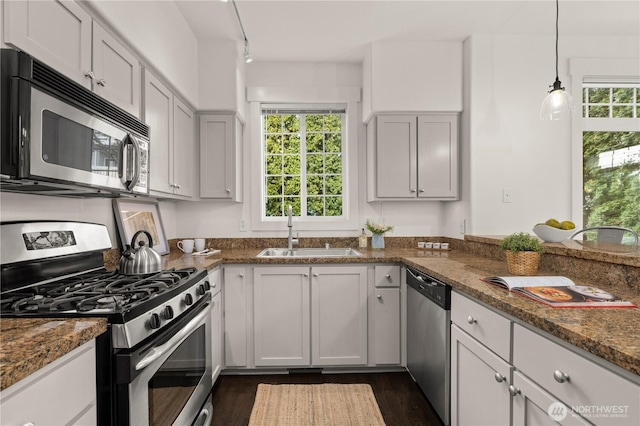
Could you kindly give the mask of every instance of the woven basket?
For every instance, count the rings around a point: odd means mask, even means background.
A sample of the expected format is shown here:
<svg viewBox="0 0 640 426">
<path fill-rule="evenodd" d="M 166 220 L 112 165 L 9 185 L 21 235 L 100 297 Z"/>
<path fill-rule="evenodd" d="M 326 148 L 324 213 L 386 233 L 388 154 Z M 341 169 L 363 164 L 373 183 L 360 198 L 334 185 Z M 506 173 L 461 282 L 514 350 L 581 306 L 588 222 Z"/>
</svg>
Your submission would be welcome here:
<svg viewBox="0 0 640 426">
<path fill-rule="evenodd" d="M 509 251 L 505 251 L 509 273 L 516 275 L 535 275 L 538 269 L 540 258 L 540 253 L 532 251 L 523 251 L 517 252 Z"/>
</svg>

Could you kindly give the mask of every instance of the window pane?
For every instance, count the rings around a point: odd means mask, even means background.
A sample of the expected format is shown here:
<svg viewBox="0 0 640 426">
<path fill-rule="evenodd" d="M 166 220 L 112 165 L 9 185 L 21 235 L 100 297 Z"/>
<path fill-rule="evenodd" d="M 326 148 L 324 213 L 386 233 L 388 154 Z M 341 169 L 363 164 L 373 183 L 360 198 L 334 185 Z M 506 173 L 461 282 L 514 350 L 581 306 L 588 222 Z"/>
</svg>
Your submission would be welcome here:
<svg viewBox="0 0 640 426">
<path fill-rule="evenodd" d="M 266 152 L 270 154 L 277 154 L 282 153 L 282 144 L 281 137 L 273 135 L 271 135 L 266 137 Z"/>
<path fill-rule="evenodd" d="M 326 115 L 325 118 L 325 131 L 340 131 L 341 127 L 341 115 L 337 115 L 333 114 L 335 115 Z"/>
<path fill-rule="evenodd" d="M 589 103 L 610 103 L 610 88 L 589 88 L 588 90 L 589 96 L 588 94 L 589 100 L 588 98 Z"/>
<path fill-rule="evenodd" d="M 300 139 L 299 135 L 295 134 L 289 135 L 283 135 L 283 152 L 289 154 L 296 154 L 300 153 Z"/>
<path fill-rule="evenodd" d="M 282 156 L 278 155 L 268 155 L 266 158 L 266 173 L 269 175 L 278 174 L 282 174 Z"/>
<path fill-rule="evenodd" d="M 307 178 L 307 194 L 312 195 L 321 195 L 325 192 L 323 190 L 324 186 L 324 179 L 322 176 L 314 175 L 309 175 Z"/>
<path fill-rule="evenodd" d="M 323 152 L 323 137 L 321 133 L 307 133 L 307 142 L 306 147 L 307 153 L 316 153 Z"/>
<path fill-rule="evenodd" d="M 342 197 L 326 197 L 326 209 L 325 216 L 342 216 Z"/>
<path fill-rule="evenodd" d="M 324 216 L 324 198 L 320 197 L 309 197 L 307 203 L 307 214 L 310 216 Z"/>
<path fill-rule="evenodd" d="M 341 145 L 342 139 L 340 133 L 325 133 L 325 152 L 341 152 Z"/>
<path fill-rule="evenodd" d="M 284 197 L 284 211 L 285 215 L 288 215 L 288 206 L 291 205 L 292 207 L 292 215 L 295 216 L 300 216 L 301 206 L 301 204 L 300 197 Z"/>
<path fill-rule="evenodd" d="M 332 195 L 342 195 L 342 176 L 327 176 L 325 180 L 325 194 Z"/>
<path fill-rule="evenodd" d="M 620 118 L 633 118 L 633 107 L 629 106 L 613 106 L 612 109 L 612 113 L 613 117 Z"/>
<path fill-rule="evenodd" d="M 633 94 L 634 88 L 613 88 L 613 103 L 633 103 Z"/>
<path fill-rule="evenodd" d="M 276 177 L 268 177 L 267 180 L 266 184 L 267 188 L 267 195 L 271 196 L 272 195 L 281 195 L 282 193 L 282 187 L 283 179 L 280 175 Z"/>
<path fill-rule="evenodd" d="M 323 116 L 321 115 L 307 115 L 306 118 L 306 127 L 307 131 L 322 131 L 323 127 Z"/>
<path fill-rule="evenodd" d="M 289 175 L 300 175 L 300 156 L 288 155 L 284 157 L 284 174 Z"/>
<path fill-rule="evenodd" d="M 607 106 L 590 106 L 589 109 L 589 117 L 609 117 L 609 107 Z"/>
<path fill-rule="evenodd" d="M 283 131 L 289 133 L 296 133 L 299 131 L 300 127 L 299 116 L 295 115 L 284 115 L 286 116 L 282 116 L 283 124 Z"/>
<path fill-rule="evenodd" d="M 283 204 L 282 197 L 267 197 L 266 202 L 266 216 L 271 217 L 276 217 L 283 216 Z"/>
<path fill-rule="evenodd" d="M 284 177 L 284 195 L 300 195 L 300 177 L 294 176 L 290 177 Z"/>
<path fill-rule="evenodd" d="M 583 210 L 585 227 L 612 225 L 630 228 L 636 231 L 640 230 L 640 159 L 640 132 L 583 132 L 583 139 L 584 146 L 583 169 L 584 186 L 583 191 Z"/>
<path fill-rule="evenodd" d="M 281 132 L 282 130 L 282 117 L 278 115 L 267 115 L 265 121 L 265 127 L 266 133 L 274 133 Z"/>
<path fill-rule="evenodd" d="M 327 154 L 325 157 L 325 170 L 327 174 L 342 174 L 342 155 Z"/>
<path fill-rule="evenodd" d="M 319 174 L 323 173 L 323 154 L 311 154 L 307 156 L 307 173 Z"/>
</svg>

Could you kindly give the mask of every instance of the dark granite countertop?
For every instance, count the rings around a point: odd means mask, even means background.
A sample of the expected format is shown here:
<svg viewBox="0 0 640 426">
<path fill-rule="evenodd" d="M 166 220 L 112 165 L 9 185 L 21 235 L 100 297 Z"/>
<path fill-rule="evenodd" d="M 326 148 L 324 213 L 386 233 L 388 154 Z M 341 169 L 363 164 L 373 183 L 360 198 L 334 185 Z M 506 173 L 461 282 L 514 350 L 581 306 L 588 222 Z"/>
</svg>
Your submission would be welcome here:
<svg viewBox="0 0 640 426">
<path fill-rule="evenodd" d="M 553 335 L 635 374 L 640 375 L 640 308 L 625 308 L 591 309 L 573 308 L 569 309 L 553 308 L 514 294 L 481 281 L 481 277 L 508 275 L 506 261 L 455 251 L 442 251 L 407 248 L 391 248 L 380 250 L 362 250 L 364 256 L 344 258 L 255 258 L 261 249 L 245 248 L 241 249 L 223 249 L 221 253 L 206 257 L 198 257 L 175 252 L 163 257 L 163 267 L 181 267 L 192 266 L 211 269 L 222 264 L 326 264 L 397 262 L 412 266 L 448 283 L 456 290 L 477 299 L 518 319 Z M 631 288 L 598 280 L 594 282 L 570 276 L 577 285 L 596 285 L 640 306 L 640 293 Z M 538 275 L 560 275 L 541 268 Z"/>
<path fill-rule="evenodd" d="M 509 275 L 505 261 L 495 256 L 490 247 L 488 252 L 479 251 L 481 256 L 454 249 L 450 251 L 391 247 L 381 250 L 362 250 L 364 256 L 345 258 L 256 258 L 261 248 L 222 248 L 222 252 L 209 256 L 185 255 L 175 249 L 169 254 L 162 256 L 164 269 L 192 267 L 210 270 L 223 264 L 336 264 L 394 262 L 413 266 L 449 284 L 456 290 L 496 308 L 528 324 L 532 325 L 635 374 L 640 376 L 640 309 L 562 309 L 552 308 L 480 281 L 483 276 Z M 4 319 L 0 320 L 0 379 L 2 390 L 105 331 L 107 322 L 103 319 Z M 544 260 L 538 275 L 566 275 L 578 284 L 594 285 L 640 305 L 640 294 L 635 283 L 626 284 L 606 266 L 594 271 L 594 279 L 585 279 L 577 269 L 575 277 L 570 266 L 564 274 L 545 270 Z M 632 255 L 621 259 L 625 273 L 634 280 L 640 270 L 637 266 L 637 255 Z M 548 250 L 562 261 L 563 256 L 576 256 L 574 252 L 560 244 L 548 246 Z M 578 253 L 579 261 L 607 261 L 608 254 Z M 493 237 L 478 237 L 469 243 L 482 243 L 488 247 L 497 240 Z M 545 266 L 555 267 L 553 260 Z M 454 239 L 451 246 L 457 246 Z M 112 253 L 111 258 L 118 259 Z"/>
<path fill-rule="evenodd" d="M 103 333 L 107 331 L 107 321 L 103 318 L 42 318 L 38 319 L 16 318 L 1 318 L 0 323 L 0 391 L 5 389 Z"/>
</svg>

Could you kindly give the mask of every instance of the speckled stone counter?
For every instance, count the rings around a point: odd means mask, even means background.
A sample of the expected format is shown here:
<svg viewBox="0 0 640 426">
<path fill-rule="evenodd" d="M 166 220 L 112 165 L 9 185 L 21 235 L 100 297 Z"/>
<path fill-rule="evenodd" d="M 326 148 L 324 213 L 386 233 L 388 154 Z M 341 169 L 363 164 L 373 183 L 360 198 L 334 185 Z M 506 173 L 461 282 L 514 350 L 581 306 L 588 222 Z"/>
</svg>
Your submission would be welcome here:
<svg viewBox="0 0 640 426">
<path fill-rule="evenodd" d="M 617 308 L 601 309 L 566 309 L 552 308 L 480 281 L 481 277 L 508 275 L 507 266 L 500 251 L 478 255 L 457 250 L 443 251 L 391 247 L 380 250 L 365 249 L 362 257 L 335 258 L 256 258 L 260 248 L 236 248 L 222 249 L 221 253 L 207 257 L 198 257 L 174 252 L 163 257 L 163 267 L 179 267 L 193 266 L 211 269 L 222 264 L 333 264 L 387 262 L 402 263 L 415 267 L 449 284 L 456 290 L 494 307 L 515 318 L 549 333 L 637 375 L 640 374 L 640 309 Z M 610 268 L 604 267 L 601 273 L 596 266 L 590 269 L 595 279 L 583 279 L 579 273 L 570 273 L 575 270 L 566 257 L 561 272 L 551 264 L 541 266 L 538 275 L 566 275 L 580 285 L 596 285 L 640 306 L 640 292 L 623 277 L 611 273 Z M 640 270 L 633 265 L 623 265 L 628 275 L 635 276 Z M 591 262 L 601 261 L 607 254 L 589 254 Z M 631 263 L 635 262 L 635 257 L 631 256 Z M 556 250 L 564 250 L 561 246 Z M 490 239 L 494 245 L 495 239 Z"/>
<path fill-rule="evenodd" d="M 18 318 L 1 318 L 0 323 L 0 391 L 17 382 L 103 333 L 107 330 L 107 321 L 103 318 L 85 318 L 79 319 L 65 318 L 30 319 Z"/>
</svg>

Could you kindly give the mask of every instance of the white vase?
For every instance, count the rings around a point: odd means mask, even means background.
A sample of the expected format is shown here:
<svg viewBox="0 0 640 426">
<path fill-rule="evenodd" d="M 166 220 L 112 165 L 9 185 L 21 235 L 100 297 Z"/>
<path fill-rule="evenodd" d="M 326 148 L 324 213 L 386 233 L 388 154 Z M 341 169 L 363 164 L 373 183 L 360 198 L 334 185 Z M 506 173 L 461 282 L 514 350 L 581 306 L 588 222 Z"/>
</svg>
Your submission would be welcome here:
<svg viewBox="0 0 640 426">
<path fill-rule="evenodd" d="M 384 234 L 373 234 L 372 237 L 372 248 L 375 249 L 384 249 L 385 245 L 384 240 Z"/>
</svg>

